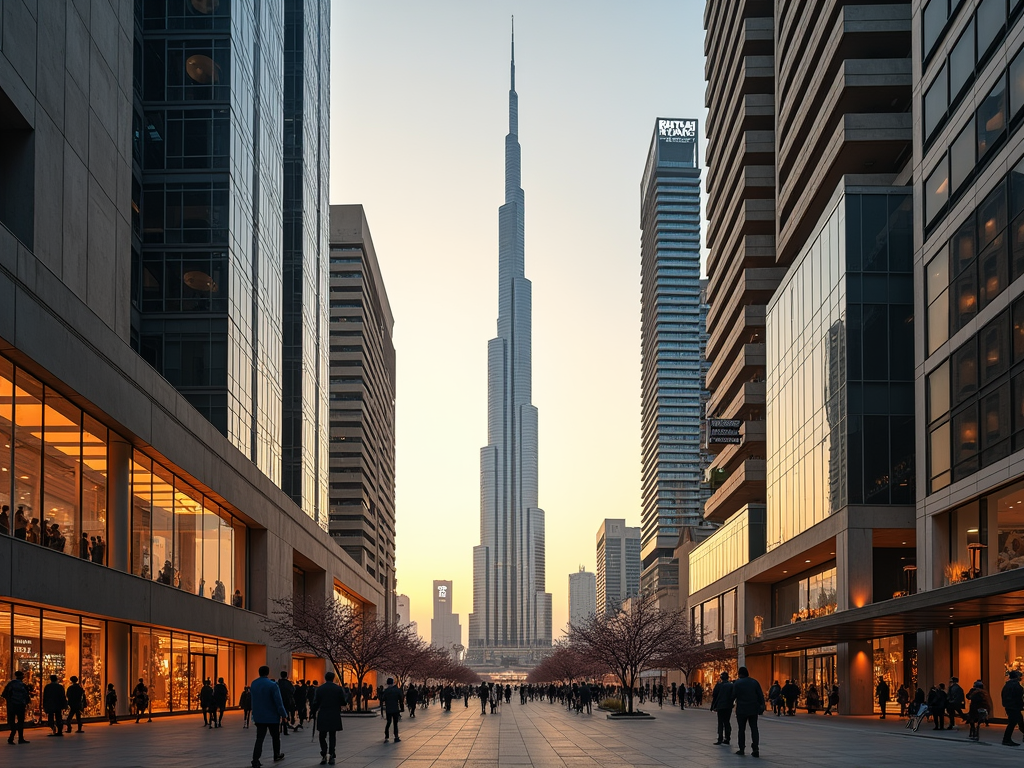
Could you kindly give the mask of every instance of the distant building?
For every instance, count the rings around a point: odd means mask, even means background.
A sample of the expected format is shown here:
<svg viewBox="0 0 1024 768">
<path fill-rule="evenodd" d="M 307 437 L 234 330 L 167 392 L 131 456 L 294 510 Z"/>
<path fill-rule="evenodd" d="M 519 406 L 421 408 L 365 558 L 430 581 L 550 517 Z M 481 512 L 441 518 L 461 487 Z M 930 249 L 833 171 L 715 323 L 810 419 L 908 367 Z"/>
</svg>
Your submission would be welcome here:
<svg viewBox="0 0 1024 768">
<path fill-rule="evenodd" d="M 453 581 L 435 580 L 433 584 L 433 617 L 431 621 L 431 645 L 448 651 L 457 658 L 462 649 L 462 630 L 458 614 L 452 612 L 453 596 Z"/>
<path fill-rule="evenodd" d="M 414 635 L 418 636 L 418 623 L 411 620 L 411 603 L 408 595 L 397 595 L 396 602 L 396 624 L 400 627 L 409 627 L 412 631 Z"/>
<path fill-rule="evenodd" d="M 597 532 L 597 558 L 596 595 L 597 605 L 608 614 L 618 611 L 624 600 L 639 593 L 641 565 L 640 551 L 641 531 L 640 527 L 627 527 L 624 519 L 605 519 Z"/>
<path fill-rule="evenodd" d="M 330 207 L 330 431 L 329 437 L 330 497 L 329 533 L 390 596 L 385 608 L 386 617 L 393 618 L 393 598 L 395 586 L 395 351 L 392 338 L 394 320 L 365 214 L 361 205 L 334 205 Z"/>
<path fill-rule="evenodd" d="M 597 604 L 596 575 L 587 571 L 581 565 L 578 572 L 569 574 L 569 625 L 580 625 L 591 619 L 596 613 Z"/>
<path fill-rule="evenodd" d="M 698 120 L 657 118 L 641 183 L 641 316 L 642 506 L 641 515 L 643 571 L 642 589 L 653 592 L 678 586 L 678 564 L 672 557 L 682 526 L 696 525 L 703 520 L 704 500 L 709 494 L 702 487 L 707 460 L 701 451 L 701 428 L 707 396 L 705 390 L 706 303 L 700 278 L 701 212 L 700 189 L 701 172 L 697 154 Z"/>
</svg>

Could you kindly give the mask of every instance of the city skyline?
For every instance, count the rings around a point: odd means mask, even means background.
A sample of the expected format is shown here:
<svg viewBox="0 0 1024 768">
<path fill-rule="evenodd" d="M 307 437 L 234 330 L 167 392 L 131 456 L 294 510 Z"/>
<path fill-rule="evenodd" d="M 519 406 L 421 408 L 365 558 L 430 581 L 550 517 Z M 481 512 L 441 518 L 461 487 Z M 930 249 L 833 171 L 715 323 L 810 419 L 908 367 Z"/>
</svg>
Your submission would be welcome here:
<svg viewBox="0 0 1024 768">
<path fill-rule="evenodd" d="M 552 633 L 557 639 L 568 620 L 565 574 L 582 564 L 596 568 L 589 537 L 605 517 L 622 517 L 640 525 L 639 184 L 653 120 L 660 114 L 688 114 L 704 123 L 703 84 L 686 72 L 703 72 L 701 7 L 655 2 L 631 11 L 606 2 L 583 9 L 522 2 L 483 7 L 454 1 L 425 8 L 403 3 L 401 15 L 340 0 L 332 6 L 332 203 L 363 202 L 380 252 L 388 255 L 381 267 L 396 314 L 395 344 L 399 359 L 397 395 L 397 590 L 411 596 L 414 617 L 423 627 L 430 617 L 430 589 L 438 548 L 423 545 L 441 526 L 457 591 L 456 612 L 471 612 L 471 548 L 479 542 L 479 446 L 486 444 L 486 340 L 494 336 L 495 209 L 502 199 L 504 166 L 500 146 L 507 118 L 508 22 L 514 11 L 517 24 L 517 81 L 522 103 L 521 133 L 530 138 L 522 169 L 530 191 L 526 267 L 534 284 L 534 403 L 544 416 L 539 435 L 539 494 L 547 511 L 547 578 L 553 597 Z M 395 152 L 413 133 L 428 153 Z M 437 329 L 444 328 L 445 343 L 436 344 Z M 580 387 L 582 381 L 601 381 L 601 387 Z M 598 407 L 606 418 L 591 418 Z"/>
</svg>

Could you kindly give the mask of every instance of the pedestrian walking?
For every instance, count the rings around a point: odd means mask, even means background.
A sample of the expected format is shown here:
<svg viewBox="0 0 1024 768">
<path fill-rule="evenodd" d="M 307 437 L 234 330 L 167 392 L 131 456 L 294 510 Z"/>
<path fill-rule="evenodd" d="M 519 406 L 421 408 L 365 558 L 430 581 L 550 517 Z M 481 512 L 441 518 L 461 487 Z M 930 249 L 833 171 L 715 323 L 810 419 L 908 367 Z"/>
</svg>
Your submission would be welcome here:
<svg viewBox="0 0 1024 768">
<path fill-rule="evenodd" d="M 227 705 L 229 693 L 223 677 L 218 677 L 217 683 L 213 688 L 213 700 L 215 727 L 222 727 L 222 721 Z"/>
<path fill-rule="evenodd" d="M 295 701 L 295 708 L 297 723 L 295 730 L 304 729 L 304 722 L 308 717 L 308 694 L 306 680 L 299 680 L 295 687 L 294 695 Z"/>
<path fill-rule="evenodd" d="M 1019 728 L 1024 734 L 1024 719 L 1022 719 L 1022 710 L 1024 710 L 1024 690 L 1021 686 L 1021 672 L 1012 669 L 1008 674 L 1008 681 L 1004 684 L 1001 694 L 1001 701 L 1007 717 L 1007 726 L 1003 734 L 1002 745 L 1018 747 L 1020 742 L 1014 742 L 1012 738 L 1015 728 Z"/>
<path fill-rule="evenodd" d="M 800 689 L 794 680 L 787 680 L 782 689 L 782 695 L 785 700 L 787 716 L 795 716 L 797 703 L 800 693 Z"/>
<path fill-rule="evenodd" d="M 105 711 L 108 718 L 108 725 L 118 724 L 116 712 L 117 699 L 117 694 L 113 683 L 108 683 L 104 699 Z"/>
<path fill-rule="evenodd" d="M 82 716 L 86 708 L 86 695 L 84 689 L 80 684 L 78 676 L 70 676 L 71 684 L 66 691 L 66 695 L 68 703 L 69 713 L 66 724 L 68 733 L 72 732 L 72 721 L 77 722 L 77 733 L 83 732 Z"/>
<path fill-rule="evenodd" d="M 966 694 L 966 699 L 969 703 L 967 718 L 969 725 L 969 740 L 980 741 L 980 725 L 982 721 L 988 722 L 992 708 L 991 698 L 985 689 L 982 681 L 978 680 L 973 685 L 971 691 Z"/>
<path fill-rule="evenodd" d="M 948 698 L 944 683 L 939 683 L 937 687 L 932 687 L 928 700 L 928 707 L 933 716 L 934 730 L 945 730 L 944 722 Z"/>
<path fill-rule="evenodd" d="M 53 674 L 48 677 L 50 681 L 44 688 L 42 694 L 42 702 L 43 710 L 47 717 L 47 722 L 51 729 L 49 736 L 63 737 L 63 712 L 68 705 L 65 689 L 58 681 L 57 675 Z"/>
<path fill-rule="evenodd" d="M 830 716 L 835 714 L 834 710 L 838 711 L 839 697 L 839 688 L 837 684 L 834 684 L 827 695 L 827 707 L 824 714 Z"/>
<path fill-rule="evenodd" d="M 399 722 L 401 713 L 402 701 L 402 692 L 394 684 L 393 678 L 387 678 L 387 686 L 383 690 L 381 694 L 382 705 L 384 708 L 386 716 L 385 737 L 384 741 L 386 744 L 389 740 L 389 732 L 391 724 L 394 723 L 394 740 L 396 743 L 400 741 L 399 734 Z"/>
<path fill-rule="evenodd" d="M 320 764 L 336 765 L 336 744 L 337 732 L 343 729 L 341 713 L 342 709 L 347 703 L 347 694 L 342 687 L 334 683 L 335 676 L 334 672 L 326 672 L 325 677 L 325 683 L 318 687 L 316 694 L 317 708 L 317 718 L 315 722 L 315 726 L 319 732 L 319 740 L 321 759 Z M 398 740 L 396 722 L 396 741 Z"/>
<path fill-rule="evenodd" d="M 890 689 L 883 677 L 879 677 L 875 692 L 875 696 L 881 711 L 880 719 L 886 719 L 886 705 L 890 699 Z"/>
<path fill-rule="evenodd" d="M 238 706 L 239 706 L 243 713 L 243 728 L 248 730 L 249 726 L 252 708 L 252 696 L 250 688 L 247 684 L 240 695 Z"/>
<path fill-rule="evenodd" d="M 209 679 L 206 678 L 199 694 L 199 703 L 202 711 L 204 723 L 204 727 L 212 729 L 214 724 L 215 718 L 213 688 Z"/>
<path fill-rule="evenodd" d="M 768 695 L 768 699 L 771 705 L 773 713 L 777 716 L 781 715 L 782 709 L 782 688 L 777 680 L 775 680 L 769 690 Z"/>
<path fill-rule="evenodd" d="M 485 682 L 481 682 L 477 692 L 481 703 L 481 714 L 484 715 L 486 714 L 487 703 L 489 698 L 489 690 L 487 685 Z"/>
<path fill-rule="evenodd" d="M 750 677 L 746 666 L 741 666 L 738 670 L 738 678 L 733 684 L 733 696 L 735 703 L 738 733 L 738 749 L 736 754 L 743 755 L 745 750 L 745 728 L 749 723 L 751 736 L 751 756 L 759 757 L 759 741 L 758 716 L 765 711 L 765 698 L 761 687 L 758 681 Z"/>
<path fill-rule="evenodd" d="M 897 692 L 896 700 L 900 707 L 900 718 L 908 715 L 907 711 L 910 700 L 910 694 L 906 684 L 901 684 Z"/>
<path fill-rule="evenodd" d="M 415 718 L 415 714 L 417 703 L 419 700 L 419 694 L 413 683 L 410 683 L 407 691 L 405 695 L 405 699 L 406 705 L 410 712 L 410 719 Z"/>
<path fill-rule="evenodd" d="M 729 745 L 732 731 L 731 720 L 734 701 L 734 689 L 727 672 L 722 672 L 718 683 L 714 686 L 711 699 L 710 710 L 717 713 L 717 740 L 714 745 Z"/>
<path fill-rule="evenodd" d="M 279 679 L 277 683 L 281 693 L 284 706 L 287 714 L 282 722 L 282 735 L 289 735 L 289 723 L 294 719 L 295 705 L 295 697 L 294 686 L 288 678 L 288 671 L 281 671 Z"/>
<path fill-rule="evenodd" d="M 23 681 L 24 673 L 21 669 L 14 672 L 14 679 L 8 682 L 0 695 L 6 701 L 7 721 L 10 731 L 8 743 L 14 745 L 16 735 L 18 744 L 28 743 L 24 737 L 25 717 L 30 699 L 30 691 Z"/>
<path fill-rule="evenodd" d="M 138 682 L 132 693 L 132 702 L 137 716 L 136 723 L 140 722 L 141 716 L 149 710 L 149 703 L 148 688 L 144 683 L 143 678 L 139 678 Z M 152 722 L 151 715 L 147 722 Z"/>
<path fill-rule="evenodd" d="M 281 750 L 280 733 L 280 725 L 287 717 L 287 711 L 284 706 L 279 685 L 269 678 L 270 668 L 266 665 L 259 667 L 259 676 L 250 686 L 253 719 L 256 725 L 256 737 L 251 764 L 253 768 L 261 768 L 260 760 L 264 741 L 269 731 L 272 742 L 273 753 L 275 762 L 282 760 L 285 756 Z"/>
</svg>

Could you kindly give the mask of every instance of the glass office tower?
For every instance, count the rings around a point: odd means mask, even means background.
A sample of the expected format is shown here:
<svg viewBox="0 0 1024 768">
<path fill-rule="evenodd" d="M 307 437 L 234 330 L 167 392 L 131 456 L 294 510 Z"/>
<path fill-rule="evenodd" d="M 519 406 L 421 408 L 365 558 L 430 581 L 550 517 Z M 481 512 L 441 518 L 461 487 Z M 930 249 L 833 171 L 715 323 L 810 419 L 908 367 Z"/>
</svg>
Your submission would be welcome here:
<svg viewBox="0 0 1024 768">
<path fill-rule="evenodd" d="M 699 524 L 703 518 L 702 481 L 706 457 L 702 462 L 701 433 L 704 343 L 700 272 L 700 172 L 697 159 L 697 120 L 658 118 L 641 186 L 642 481 L 641 543 L 644 573 L 643 589 L 656 589 L 678 578 L 670 564 L 681 528 Z"/>
<path fill-rule="evenodd" d="M 325 0 L 288 0 L 283 3 L 192 0 L 154 0 L 135 6 L 132 341 L 141 354 L 222 433 L 322 525 L 326 527 L 326 438 L 327 317 L 321 294 L 327 282 L 328 58 L 329 10 Z"/>
</svg>

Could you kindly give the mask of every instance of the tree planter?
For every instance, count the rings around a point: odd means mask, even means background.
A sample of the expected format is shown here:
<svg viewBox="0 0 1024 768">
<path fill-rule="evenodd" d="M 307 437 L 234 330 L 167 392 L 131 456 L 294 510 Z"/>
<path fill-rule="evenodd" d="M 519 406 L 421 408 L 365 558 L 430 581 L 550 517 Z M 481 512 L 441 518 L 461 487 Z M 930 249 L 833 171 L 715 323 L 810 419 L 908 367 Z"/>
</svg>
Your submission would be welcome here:
<svg viewBox="0 0 1024 768">
<path fill-rule="evenodd" d="M 643 712 L 635 711 L 632 713 L 615 713 L 606 715 L 608 720 L 623 721 L 645 721 L 657 719 L 654 716 Z"/>
</svg>

